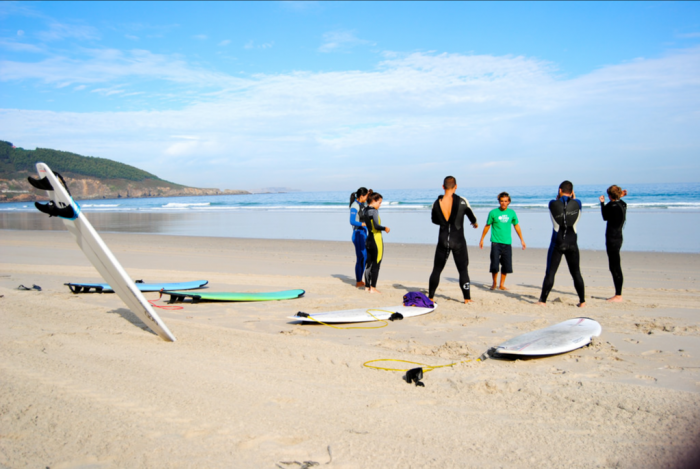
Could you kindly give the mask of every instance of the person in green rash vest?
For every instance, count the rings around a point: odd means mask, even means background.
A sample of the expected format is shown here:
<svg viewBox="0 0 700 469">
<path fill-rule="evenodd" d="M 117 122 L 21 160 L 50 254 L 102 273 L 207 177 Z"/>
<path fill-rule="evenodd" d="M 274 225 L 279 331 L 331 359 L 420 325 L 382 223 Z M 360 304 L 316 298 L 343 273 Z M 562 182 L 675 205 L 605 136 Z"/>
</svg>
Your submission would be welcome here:
<svg viewBox="0 0 700 469">
<path fill-rule="evenodd" d="M 515 211 L 507 207 L 511 202 L 511 198 L 507 192 L 501 192 L 498 196 L 499 204 L 499 208 L 493 210 L 489 213 L 487 221 L 483 231 L 479 246 L 483 249 L 484 238 L 491 227 L 491 239 L 490 269 L 493 281 L 490 290 L 508 290 L 505 286 L 505 280 L 507 275 L 513 272 L 512 267 L 512 245 L 511 226 L 514 227 L 520 239 L 524 251 L 526 247 Z M 500 287 L 497 286 L 497 278 L 499 270 L 499 263 L 501 275 Z"/>
</svg>

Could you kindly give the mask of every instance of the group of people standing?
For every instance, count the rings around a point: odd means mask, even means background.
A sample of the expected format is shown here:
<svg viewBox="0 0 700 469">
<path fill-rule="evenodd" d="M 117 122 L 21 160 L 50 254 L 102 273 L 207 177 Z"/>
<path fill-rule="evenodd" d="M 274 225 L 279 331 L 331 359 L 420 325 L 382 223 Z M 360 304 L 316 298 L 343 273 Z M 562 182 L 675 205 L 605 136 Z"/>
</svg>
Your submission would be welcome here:
<svg viewBox="0 0 700 469">
<path fill-rule="evenodd" d="M 471 293 L 468 269 L 469 259 L 464 231 L 466 218 L 475 230 L 479 227 L 477 219 L 467 199 L 456 194 L 457 182 L 453 176 L 447 176 L 442 183 L 444 192 L 433 204 L 431 215 L 432 222 L 440 227 L 433 268 L 429 281 L 428 297 L 433 300 L 443 270 L 451 252 L 458 271 L 460 287 L 465 303 L 471 302 Z M 575 197 L 573 185 L 569 180 L 560 184 L 557 197 L 548 206 L 553 226 L 553 230 L 547 257 L 546 271 L 538 304 L 545 305 L 554 284 L 554 279 L 562 257 L 565 257 L 579 298 L 579 307 L 585 306 L 585 286 L 580 270 L 580 261 L 576 227 L 581 215 L 582 207 L 581 201 Z M 381 225 L 379 211 L 383 198 L 380 194 L 362 187 L 350 195 L 350 223 L 353 228 L 352 240 L 355 247 L 357 259 L 355 269 L 357 287 L 363 287 L 371 293 L 379 293 L 376 286 L 384 251 L 382 233 L 390 233 L 390 228 Z M 479 245 L 482 250 L 484 239 L 491 228 L 490 272 L 493 280 L 491 290 L 499 289 L 506 290 L 505 281 L 507 275 L 512 273 L 512 228 L 519 235 L 523 251 L 526 247 L 516 212 L 508 207 L 512 200 L 507 192 L 502 192 L 498 195 L 499 207 L 489 212 Z M 606 234 L 606 249 L 616 294 L 607 300 L 614 302 L 622 301 L 623 276 L 621 267 L 620 250 L 623 242 L 622 231 L 626 218 L 626 203 L 621 200 L 628 192 L 613 184 L 607 191 L 609 202 L 605 204 L 605 196 L 600 196 L 602 218 L 607 221 Z M 501 274 L 500 287 L 497 281 L 499 270 Z"/>
</svg>

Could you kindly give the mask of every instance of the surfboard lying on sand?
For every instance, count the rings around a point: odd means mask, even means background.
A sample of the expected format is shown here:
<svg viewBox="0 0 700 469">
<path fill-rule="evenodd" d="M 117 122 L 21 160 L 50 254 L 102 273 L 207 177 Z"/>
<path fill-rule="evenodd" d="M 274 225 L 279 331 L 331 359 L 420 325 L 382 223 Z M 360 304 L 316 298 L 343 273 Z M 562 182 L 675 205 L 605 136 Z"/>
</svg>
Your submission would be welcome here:
<svg viewBox="0 0 700 469">
<path fill-rule="evenodd" d="M 433 312 L 437 307 L 436 303 L 434 307 L 426 308 L 400 305 L 375 308 L 360 308 L 356 309 L 314 313 L 304 313 L 300 312 L 296 315 L 288 318 L 306 322 L 314 323 L 321 322 L 330 324 L 333 323 L 349 323 L 370 322 L 378 320 L 388 320 L 393 314 L 397 313 L 401 314 L 404 318 L 418 316 Z"/>
<path fill-rule="evenodd" d="M 201 288 L 208 284 L 208 280 L 197 280 L 197 281 L 173 283 L 145 283 L 137 281 L 135 283 L 136 288 L 142 292 L 156 292 L 162 290 L 193 290 Z M 75 283 L 66 283 L 73 293 L 88 293 L 92 290 L 97 293 L 115 293 L 109 284 Z"/>
<path fill-rule="evenodd" d="M 172 341 L 176 339 L 146 300 L 90 223 L 80 207 L 72 198 L 60 175 L 56 175 L 45 163 L 36 163 L 39 179 L 28 178 L 30 183 L 36 188 L 46 190 L 50 200 L 48 204 L 34 203 L 38 210 L 51 216 L 60 217 L 67 228 L 75 237 L 77 243 L 90 261 L 104 279 L 131 310 L 135 314 L 153 331 L 165 340 Z"/>
<path fill-rule="evenodd" d="M 520 355 L 549 355 L 562 353 L 574 350 L 590 343 L 593 337 L 599 336 L 602 331 L 601 325 L 595 320 L 588 318 L 574 318 L 552 326 L 520 335 L 505 342 L 494 349 L 497 354 Z"/>
<path fill-rule="evenodd" d="M 231 302 L 275 301 L 280 300 L 297 299 L 305 294 L 304 290 L 297 289 L 291 290 L 272 292 L 246 293 L 226 292 L 207 292 L 167 291 L 162 293 L 170 295 L 169 303 L 184 301 L 187 298 L 191 298 L 192 302 L 208 301 Z"/>
</svg>

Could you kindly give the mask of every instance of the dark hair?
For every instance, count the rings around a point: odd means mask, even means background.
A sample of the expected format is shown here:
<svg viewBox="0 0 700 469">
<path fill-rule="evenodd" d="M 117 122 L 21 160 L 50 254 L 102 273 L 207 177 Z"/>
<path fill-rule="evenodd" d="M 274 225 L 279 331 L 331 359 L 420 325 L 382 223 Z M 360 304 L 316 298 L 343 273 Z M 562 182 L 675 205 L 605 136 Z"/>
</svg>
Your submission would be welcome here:
<svg viewBox="0 0 700 469">
<path fill-rule="evenodd" d="M 612 200 L 618 200 L 622 197 L 623 193 L 623 191 L 620 187 L 616 185 L 611 185 L 607 190 L 607 194 L 609 195 Z"/>
<path fill-rule="evenodd" d="M 376 192 L 373 192 L 368 198 L 368 204 L 376 201 L 383 198 L 381 194 Z"/>
<path fill-rule="evenodd" d="M 371 188 L 369 191 L 364 187 L 360 187 L 357 191 L 351 194 L 350 199 L 349 206 L 352 206 L 353 202 L 363 196 L 367 194 L 372 192 Z"/>
<path fill-rule="evenodd" d="M 559 189 L 561 189 L 562 193 L 567 193 L 569 194 L 573 192 L 573 183 L 567 180 L 565 180 L 560 184 Z"/>
<path fill-rule="evenodd" d="M 498 200 L 500 203 L 500 199 L 504 197 L 507 197 L 509 202 L 511 202 L 511 198 L 509 194 L 506 192 L 501 192 L 498 196 Z"/>
<path fill-rule="evenodd" d="M 450 189 L 454 188 L 457 184 L 456 178 L 452 176 L 448 176 L 444 178 L 443 187 L 446 189 Z"/>
</svg>

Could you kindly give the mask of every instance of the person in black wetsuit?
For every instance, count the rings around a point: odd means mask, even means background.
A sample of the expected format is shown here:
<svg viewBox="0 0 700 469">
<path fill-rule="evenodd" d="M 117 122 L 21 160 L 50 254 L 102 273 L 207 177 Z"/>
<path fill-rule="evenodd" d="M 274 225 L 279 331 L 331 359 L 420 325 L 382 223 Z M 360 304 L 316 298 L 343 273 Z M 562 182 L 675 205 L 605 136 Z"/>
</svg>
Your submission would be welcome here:
<svg viewBox="0 0 700 469">
<path fill-rule="evenodd" d="M 367 200 L 368 205 L 363 213 L 363 220 L 368 230 L 368 234 L 366 242 L 367 256 L 365 272 L 365 288 L 370 293 L 381 293 L 376 288 L 380 266 L 383 258 L 384 248 L 382 232 L 390 233 L 389 227 L 382 226 L 379 216 L 379 209 L 383 199 L 381 194 L 375 192 L 370 195 Z"/>
<path fill-rule="evenodd" d="M 432 301 L 439 283 L 441 273 L 445 266 L 451 251 L 459 274 L 459 280 L 465 303 L 471 302 L 468 268 L 469 261 L 467 247 L 464 232 L 464 218 L 467 217 L 473 228 L 478 229 L 477 220 L 467 200 L 456 194 L 457 184 L 455 177 L 449 176 L 444 179 L 443 187 L 445 194 L 441 196 L 434 202 L 431 215 L 432 223 L 440 226 L 439 237 L 434 260 L 434 267 L 429 280 L 429 297 Z"/>
<path fill-rule="evenodd" d="M 620 252 L 623 241 L 622 231 L 626 220 L 626 212 L 627 206 L 625 202 L 620 199 L 627 194 L 627 191 L 622 189 L 617 185 L 613 185 L 606 189 L 610 202 L 605 205 L 605 196 L 600 196 L 601 209 L 603 220 L 607 221 L 606 232 L 606 249 L 609 261 L 609 268 L 613 278 L 615 289 L 615 295 L 607 300 L 610 302 L 622 302 L 622 296 L 623 274 L 622 272 Z"/>
<path fill-rule="evenodd" d="M 585 287 L 580 271 L 580 257 L 577 242 L 576 225 L 580 219 L 582 206 L 581 202 L 575 198 L 575 194 L 573 190 L 573 184 L 569 181 L 565 181 L 560 184 L 557 199 L 550 201 L 549 209 L 553 227 L 553 232 L 548 253 L 546 272 L 541 294 L 538 304 L 544 306 L 548 296 L 553 287 L 555 276 L 563 255 L 566 259 L 568 267 L 574 281 L 574 285 L 579 298 L 579 307 L 585 307 Z"/>
</svg>

